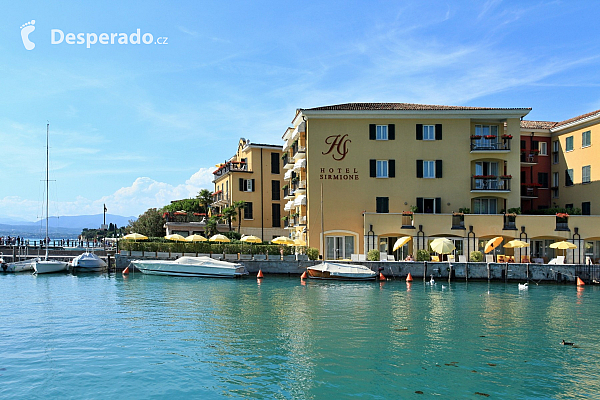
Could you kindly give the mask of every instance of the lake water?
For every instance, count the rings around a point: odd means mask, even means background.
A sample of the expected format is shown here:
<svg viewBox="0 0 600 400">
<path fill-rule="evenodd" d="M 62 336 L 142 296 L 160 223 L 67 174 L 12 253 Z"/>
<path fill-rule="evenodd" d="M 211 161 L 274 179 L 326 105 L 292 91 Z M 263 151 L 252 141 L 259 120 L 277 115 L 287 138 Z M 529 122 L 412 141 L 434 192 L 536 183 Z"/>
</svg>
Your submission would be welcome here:
<svg viewBox="0 0 600 400">
<path fill-rule="evenodd" d="M 600 288 L 587 286 L 579 292 L 574 286 L 539 285 L 520 292 L 516 284 L 486 283 L 438 283 L 432 287 L 416 281 L 409 287 L 401 281 L 351 283 L 308 281 L 304 284 L 297 278 L 267 276 L 259 285 L 256 279 L 204 279 L 133 275 L 11 275 L 0 275 L 0 398 L 92 398 L 96 399 L 177 398 L 333 399 L 358 397 L 368 399 L 417 398 L 444 398 L 551 399 L 598 398 L 600 391 Z M 578 347 L 560 346 L 561 339 L 577 343 Z"/>
</svg>

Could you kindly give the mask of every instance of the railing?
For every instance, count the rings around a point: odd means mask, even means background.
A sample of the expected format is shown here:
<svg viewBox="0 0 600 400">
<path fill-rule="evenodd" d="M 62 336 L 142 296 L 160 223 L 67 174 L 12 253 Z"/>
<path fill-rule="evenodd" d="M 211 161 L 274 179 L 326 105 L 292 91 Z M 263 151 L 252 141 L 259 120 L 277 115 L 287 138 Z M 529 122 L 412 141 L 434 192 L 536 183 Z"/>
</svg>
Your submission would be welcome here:
<svg viewBox="0 0 600 400">
<path fill-rule="evenodd" d="M 413 223 L 413 215 L 411 214 L 403 214 L 402 217 L 402 229 L 410 229 L 414 228 Z"/>
<path fill-rule="evenodd" d="M 305 190 L 306 188 L 306 180 L 303 180 L 298 182 L 298 189 L 300 189 Z"/>
<path fill-rule="evenodd" d="M 299 223 L 301 225 L 306 225 L 307 221 L 307 217 L 306 216 L 302 216 L 301 218 L 300 216 Z"/>
<path fill-rule="evenodd" d="M 503 229 L 506 230 L 516 230 L 516 216 L 514 215 L 505 214 L 504 217 Z"/>
<path fill-rule="evenodd" d="M 558 217 L 557 215 L 556 220 L 556 226 L 555 230 L 558 231 L 568 231 L 570 230 L 568 224 L 568 217 Z"/>
<path fill-rule="evenodd" d="M 283 190 L 283 197 L 286 198 L 291 195 L 289 187 L 285 187 Z"/>
<path fill-rule="evenodd" d="M 488 191 L 509 191 L 511 190 L 510 186 L 511 178 L 504 177 L 488 176 L 472 176 L 471 183 L 471 190 L 473 191 L 477 190 Z"/>
<path fill-rule="evenodd" d="M 296 159 L 300 157 L 296 157 L 300 154 L 302 154 L 306 152 L 306 147 L 304 146 L 298 146 L 295 148 L 293 148 L 293 158 Z"/>
<path fill-rule="evenodd" d="M 510 150 L 511 139 L 500 139 L 503 141 L 499 141 L 496 139 L 474 138 L 472 136 L 470 147 L 472 151 L 480 151 L 501 150 L 506 151 Z"/>
<path fill-rule="evenodd" d="M 226 164 L 220 167 L 217 171 L 213 172 L 215 178 L 219 177 L 230 172 L 241 172 L 248 171 L 248 164 L 244 162 L 227 162 Z"/>
<path fill-rule="evenodd" d="M 522 186 L 521 189 L 521 197 L 526 197 L 537 198 L 538 196 L 538 187 L 534 187 Z"/>
<path fill-rule="evenodd" d="M 193 213 L 189 212 L 185 213 L 175 212 L 167 212 L 163 214 L 163 216 L 167 222 L 201 222 L 206 220 L 207 218 L 206 214 L 202 213 Z"/>
<path fill-rule="evenodd" d="M 465 229 L 464 220 L 464 215 L 457 214 L 453 214 L 452 218 L 452 222 L 451 229 Z"/>
<path fill-rule="evenodd" d="M 532 163 L 537 164 L 538 162 L 538 153 L 528 152 L 522 152 L 520 161 L 523 163 Z"/>
<path fill-rule="evenodd" d="M 288 155 L 286 152 L 282 157 L 282 165 L 286 165 L 288 162 Z"/>
<path fill-rule="evenodd" d="M 228 193 L 221 193 L 223 192 L 219 193 L 213 194 L 213 203 L 224 202 L 228 202 L 229 200 L 229 198 Z"/>
</svg>

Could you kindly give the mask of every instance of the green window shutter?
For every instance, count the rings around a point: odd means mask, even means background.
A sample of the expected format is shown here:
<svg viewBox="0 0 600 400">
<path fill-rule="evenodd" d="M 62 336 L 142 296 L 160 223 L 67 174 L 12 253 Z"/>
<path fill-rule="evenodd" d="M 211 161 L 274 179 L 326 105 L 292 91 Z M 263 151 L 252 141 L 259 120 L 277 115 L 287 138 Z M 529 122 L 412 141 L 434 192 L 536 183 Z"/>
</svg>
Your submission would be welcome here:
<svg viewBox="0 0 600 400">
<path fill-rule="evenodd" d="M 390 178 L 394 178 L 395 176 L 395 160 L 393 159 L 389 160 L 388 161 L 388 177 Z"/>
<path fill-rule="evenodd" d="M 376 160 L 374 159 L 370 159 L 370 177 L 376 177 Z"/>
<path fill-rule="evenodd" d="M 417 124 L 416 127 L 416 140 L 423 140 L 423 124 Z"/>
<path fill-rule="evenodd" d="M 423 160 L 416 160 L 417 174 L 417 178 L 423 178 Z"/>
<path fill-rule="evenodd" d="M 424 203 L 424 199 L 421 197 L 417 197 L 416 201 L 417 209 L 417 213 L 423 213 Z"/>
<path fill-rule="evenodd" d="M 436 160 L 435 162 L 436 174 L 436 178 L 442 178 L 442 160 Z"/>
<path fill-rule="evenodd" d="M 388 127 L 388 140 L 395 140 L 395 124 L 389 124 Z"/>
<path fill-rule="evenodd" d="M 436 124 L 435 127 L 435 140 L 442 140 L 442 124 Z"/>
<path fill-rule="evenodd" d="M 369 127 L 369 140 L 376 140 L 376 124 L 370 124 Z"/>
</svg>

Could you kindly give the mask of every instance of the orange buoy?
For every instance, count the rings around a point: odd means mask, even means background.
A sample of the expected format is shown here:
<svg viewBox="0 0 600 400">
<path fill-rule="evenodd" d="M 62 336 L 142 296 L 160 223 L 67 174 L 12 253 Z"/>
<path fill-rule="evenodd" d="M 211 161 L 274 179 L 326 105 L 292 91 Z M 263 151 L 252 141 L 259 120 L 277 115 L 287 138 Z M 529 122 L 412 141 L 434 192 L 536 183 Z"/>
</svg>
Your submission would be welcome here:
<svg viewBox="0 0 600 400">
<path fill-rule="evenodd" d="M 305 270 L 301 276 L 301 280 L 306 279 L 307 277 L 307 273 Z"/>
<path fill-rule="evenodd" d="M 380 280 L 386 280 L 385 276 L 380 272 L 379 277 Z"/>
<path fill-rule="evenodd" d="M 261 269 L 260 271 L 259 269 L 258 275 L 257 273 L 257 278 L 263 278 L 264 276 Z"/>
<path fill-rule="evenodd" d="M 577 279 L 577 286 L 584 286 L 585 284 L 578 276 Z"/>
<path fill-rule="evenodd" d="M 122 274 L 129 274 L 129 266 L 125 268 L 122 272 Z"/>
<path fill-rule="evenodd" d="M 409 273 L 406 279 L 406 282 L 412 282 L 413 280 L 413 279 L 410 273 Z"/>
</svg>

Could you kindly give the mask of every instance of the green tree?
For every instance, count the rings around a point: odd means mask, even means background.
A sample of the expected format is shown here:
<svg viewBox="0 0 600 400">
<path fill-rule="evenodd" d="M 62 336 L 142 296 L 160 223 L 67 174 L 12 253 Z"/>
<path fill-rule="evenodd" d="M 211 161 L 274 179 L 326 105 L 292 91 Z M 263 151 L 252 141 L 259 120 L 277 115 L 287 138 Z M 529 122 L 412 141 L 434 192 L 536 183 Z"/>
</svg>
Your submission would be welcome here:
<svg viewBox="0 0 600 400">
<path fill-rule="evenodd" d="M 232 206 L 238 211 L 238 232 L 239 234 L 241 229 L 241 225 L 242 215 L 241 214 L 245 207 L 246 202 L 244 201 L 235 201 Z"/>
<path fill-rule="evenodd" d="M 202 207 L 200 203 L 199 199 L 184 199 L 182 200 L 175 201 L 161 209 L 162 211 L 169 212 L 183 211 L 192 213 L 194 212 L 198 213 L 202 212 Z"/>
<path fill-rule="evenodd" d="M 202 189 L 199 193 L 196 198 L 200 201 L 199 202 L 203 209 L 203 212 L 207 214 L 208 215 L 210 208 L 211 203 L 212 205 L 213 199 L 212 194 L 209 190 L 205 189 Z"/>
<path fill-rule="evenodd" d="M 217 227 L 218 219 L 216 216 L 212 216 L 208 218 L 208 219 L 205 226 L 205 230 L 207 237 L 209 237 L 213 235 L 218 233 Z"/>
<path fill-rule="evenodd" d="M 229 231 L 232 231 L 232 221 L 236 221 L 235 220 L 237 216 L 237 211 L 235 207 L 231 206 L 223 209 L 222 213 L 225 218 L 227 218 L 229 226 Z"/>
<path fill-rule="evenodd" d="M 129 224 L 127 228 L 128 231 L 139 233 L 149 237 L 161 237 L 165 235 L 165 230 L 164 225 L 165 221 L 160 211 L 155 208 L 152 208 L 147 210 L 144 214 L 140 215 L 136 221 L 129 221 Z"/>
</svg>

